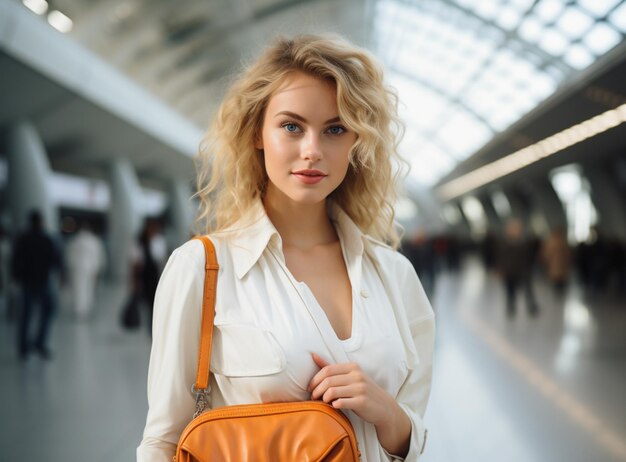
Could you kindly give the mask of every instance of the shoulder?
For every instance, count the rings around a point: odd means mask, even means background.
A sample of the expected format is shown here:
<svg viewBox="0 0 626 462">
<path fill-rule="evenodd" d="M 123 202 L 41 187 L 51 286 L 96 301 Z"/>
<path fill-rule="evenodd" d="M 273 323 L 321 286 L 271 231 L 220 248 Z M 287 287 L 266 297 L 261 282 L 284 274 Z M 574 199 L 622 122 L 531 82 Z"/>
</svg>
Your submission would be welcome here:
<svg viewBox="0 0 626 462">
<path fill-rule="evenodd" d="M 384 243 L 368 235 L 364 235 L 365 242 L 370 254 L 380 267 L 395 274 L 399 273 L 414 272 L 413 266 L 406 256 Z"/>
<path fill-rule="evenodd" d="M 184 265 L 192 268 L 193 272 L 198 272 L 204 274 L 206 255 L 204 245 L 200 239 L 193 238 L 174 250 L 171 255 L 168 264 L 173 263 L 177 265 Z M 215 233 L 217 234 L 206 235 L 214 246 L 219 266 L 220 266 L 220 273 L 231 266 L 232 257 L 231 254 L 232 240 L 230 235 L 225 233 Z"/>
</svg>

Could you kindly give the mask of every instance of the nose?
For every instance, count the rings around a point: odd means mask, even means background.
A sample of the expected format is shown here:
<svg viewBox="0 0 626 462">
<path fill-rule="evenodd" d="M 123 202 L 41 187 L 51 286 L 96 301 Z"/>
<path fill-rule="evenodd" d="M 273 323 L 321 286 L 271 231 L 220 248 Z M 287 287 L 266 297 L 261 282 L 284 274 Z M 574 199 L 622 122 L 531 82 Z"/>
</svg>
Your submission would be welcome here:
<svg viewBox="0 0 626 462">
<path fill-rule="evenodd" d="M 313 162 L 319 161 L 322 157 L 322 150 L 320 136 L 316 133 L 311 132 L 304 138 L 301 153 L 301 157 L 305 160 Z"/>
</svg>

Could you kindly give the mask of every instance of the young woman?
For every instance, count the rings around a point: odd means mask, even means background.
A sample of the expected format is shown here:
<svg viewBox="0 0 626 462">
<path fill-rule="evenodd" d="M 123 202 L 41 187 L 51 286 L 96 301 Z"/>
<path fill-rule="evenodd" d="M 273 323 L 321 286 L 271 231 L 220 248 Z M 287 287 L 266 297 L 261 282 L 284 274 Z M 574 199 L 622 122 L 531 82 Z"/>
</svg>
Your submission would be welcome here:
<svg viewBox="0 0 626 462">
<path fill-rule="evenodd" d="M 396 97 L 384 85 L 380 69 L 368 54 L 337 38 L 304 36 L 276 42 L 239 79 L 227 94 L 200 151 L 198 194 L 201 205 L 200 219 L 216 247 L 219 269 L 211 367 L 211 406 L 320 399 L 347 413 L 354 427 L 363 461 L 417 460 L 424 447 L 426 432 L 422 419 L 430 390 L 434 326 L 433 312 L 410 262 L 393 249 L 399 241 L 393 224 L 394 184 L 397 132 Z M 170 461 L 180 435 L 193 416 L 195 397 L 190 390 L 195 378 L 199 340 L 205 256 L 201 242 L 192 240 L 175 251 L 165 268 L 157 291 L 148 385 L 149 410 L 143 440 L 138 450 L 138 461 Z"/>
</svg>

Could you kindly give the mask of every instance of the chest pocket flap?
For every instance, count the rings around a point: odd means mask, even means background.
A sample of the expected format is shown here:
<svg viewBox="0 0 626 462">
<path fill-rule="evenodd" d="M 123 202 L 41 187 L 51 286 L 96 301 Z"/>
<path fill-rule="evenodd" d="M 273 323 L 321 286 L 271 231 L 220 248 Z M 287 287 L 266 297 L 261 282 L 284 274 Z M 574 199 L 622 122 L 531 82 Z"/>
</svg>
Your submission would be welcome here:
<svg viewBox="0 0 626 462">
<path fill-rule="evenodd" d="M 285 369 L 286 359 L 284 352 L 271 332 L 250 324 L 226 324 L 224 325 L 215 325 L 211 358 L 211 372 L 231 377 L 241 377 L 262 376 L 275 374 Z"/>
</svg>

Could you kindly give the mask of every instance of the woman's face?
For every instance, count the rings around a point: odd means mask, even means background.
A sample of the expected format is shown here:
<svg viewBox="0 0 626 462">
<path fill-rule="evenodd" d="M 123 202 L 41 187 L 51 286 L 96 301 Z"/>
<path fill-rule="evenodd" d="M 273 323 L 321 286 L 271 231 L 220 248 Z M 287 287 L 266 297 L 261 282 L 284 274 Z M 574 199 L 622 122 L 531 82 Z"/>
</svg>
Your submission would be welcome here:
<svg viewBox="0 0 626 462">
<path fill-rule="evenodd" d="M 336 88 L 331 84 L 298 71 L 288 76 L 276 92 L 271 96 L 266 109 L 260 138 L 254 147 L 264 150 L 264 159 L 266 171 L 269 178 L 266 194 L 304 204 L 315 204 L 325 200 L 341 183 L 345 177 L 349 164 L 349 152 L 357 137 L 343 125 L 339 117 L 336 99 Z"/>
</svg>

